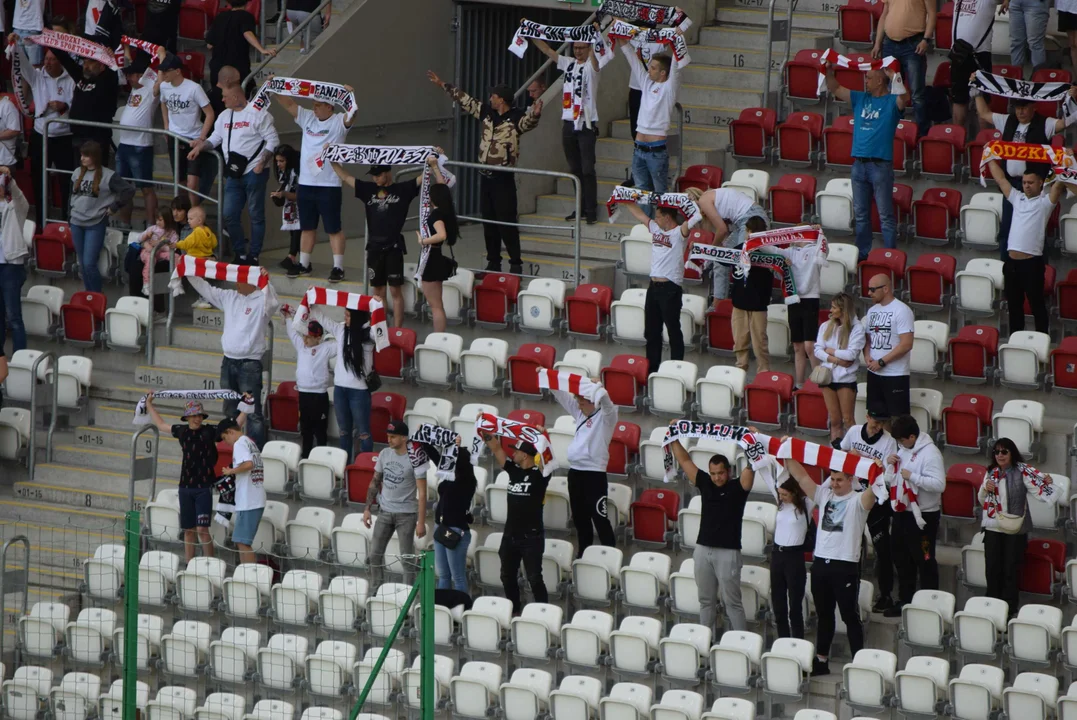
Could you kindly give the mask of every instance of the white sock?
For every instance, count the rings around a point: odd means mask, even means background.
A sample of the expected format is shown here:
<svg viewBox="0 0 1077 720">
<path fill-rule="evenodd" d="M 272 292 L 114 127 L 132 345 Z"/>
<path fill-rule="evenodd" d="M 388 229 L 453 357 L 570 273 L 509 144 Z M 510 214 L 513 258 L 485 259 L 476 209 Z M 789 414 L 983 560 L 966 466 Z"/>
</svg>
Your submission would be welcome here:
<svg viewBox="0 0 1077 720">
<path fill-rule="evenodd" d="M 334 268 L 343 269 L 344 259 L 344 255 L 342 254 L 339 255 L 335 254 L 333 256 L 333 264 Z"/>
<path fill-rule="evenodd" d="M 299 257 L 299 264 L 302 266 L 309 266 L 310 264 L 311 254 L 306 252 L 300 252 Z"/>
</svg>

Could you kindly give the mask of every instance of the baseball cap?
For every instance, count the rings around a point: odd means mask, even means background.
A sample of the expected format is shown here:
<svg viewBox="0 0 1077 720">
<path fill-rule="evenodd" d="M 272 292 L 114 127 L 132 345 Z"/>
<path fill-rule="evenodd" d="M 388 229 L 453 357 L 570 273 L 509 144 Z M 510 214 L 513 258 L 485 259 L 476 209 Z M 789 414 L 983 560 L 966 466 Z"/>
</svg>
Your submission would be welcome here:
<svg viewBox="0 0 1077 720">
<path fill-rule="evenodd" d="M 408 427 L 403 421 L 397 420 L 390 420 L 386 427 L 385 431 L 387 435 L 397 435 L 407 437 L 410 435 Z"/>
<path fill-rule="evenodd" d="M 183 64 L 179 57 L 173 53 L 167 53 L 165 57 L 161 62 L 159 66 L 160 71 L 180 70 L 183 68 Z"/>
<path fill-rule="evenodd" d="M 307 332 L 308 336 L 315 337 L 322 337 L 324 330 L 320 323 L 314 320 L 308 321 Z"/>
<path fill-rule="evenodd" d="M 180 420 L 186 420 L 187 418 L 192 416 L 201 415 L 203 419 L 207 419 L 209 416 L 204 411 L 202 403 L 195 401 L 188 401 L 185 405 L 184 412 Z"/>
<path fill-rule="evenodd" d="M 375 176 L 387 172 L 391 170 L 391 166 L 385 165 L 372 165 L 369 171 L 369 175 Z"/>
<path fill-rule="evenodd" d="M 890 419 L 890 417 L 887 413 L 876 410 L 870 410 L 870 408 L 867 412 L 867 416 L 873 419 L 882 421 Z"/>
<path fill-rule="evenodd" d="M 225 419 L 220 422 L 217 427 L 217 436 L 218 440 L 222 440 L 226 432 L 230 430 L 236 430 L 242 432 L 242 430 L 238 424 L 232 419 Z"/>
<path fill-rule="evenodd" d="M 515 450 L 518 450 L 530 456 L 537 455 L 537 448 L 530 442 L 526 440 L 520 439 L 513 446 Z"/>
</svg>

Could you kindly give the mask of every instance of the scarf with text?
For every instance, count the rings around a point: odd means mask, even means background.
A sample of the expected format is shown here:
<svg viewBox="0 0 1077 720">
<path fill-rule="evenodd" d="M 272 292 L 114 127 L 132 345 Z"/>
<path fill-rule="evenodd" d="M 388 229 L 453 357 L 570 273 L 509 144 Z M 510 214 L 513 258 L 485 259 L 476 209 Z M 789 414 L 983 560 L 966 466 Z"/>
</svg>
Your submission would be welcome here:
<svg viewBox="0 0 1077 720">
<path fill-rule="evenodd" d="M 119 69 L 114 52 L 99 44 L 78 36 L 45 29 L 38 35 L 28 36 L 27 40 L 44 47 L 58 50 L 84 58 L 98 61 L 115 71 Z"/>
<path fill-rule="evenodd" d="M 628 40 L 632 45 L 637 47 L 647 43 L 661 43 L 670 46 L 677 69 L 682 69 L 690 63 L 691 59 L 688 53 L 687 44 L 682 34 L 673 28 L 640 28 L 620 20 L 615 20 L 608 28 L 608 36 L 611 40 L 616 39 Z"/>
<path fill-rule="evenodd" d="M 906 91 L 900 72 L 900 63 L 897 58 L 890 56 L 880 59 L 861 62 L 856 62 L 832 49 L 825 49 L 819 59 L 820 67 L 817 94 L 821 95 L 826 87 L 826 78 L 827 64 L 831 63 L 841 68 L 865 72 L 872 70 L 885 69 L 894 70 L 895 74 L 891 84 L 891 95 L 903 95 Z"/>
<path fill-rule="evenodd" d="M 5 54 L 10 63 L 11 83 L 17 102 L 18 109 L 26 117 L 31 117 L 31 99 L 27 96 L 21 66 L 23 55 L 18 46 L 17 41 L 13 40 L 6 45 Z"/>
<path fill-rule="evenodd" d="M 344 110 L 346 118 L 350 123 L 357 109 L 354 93 L 340 84 L 286 77 L 273 76 L 266 80 L 259 89 L 252 100 L 253 107 L 260 111 L 267 109 L 271 103 L 270 95 L 275 94 L 298 98 L 304 98 L 332 104 Z"/>
<path fill-rule="evenodd" d="M 349 310 L 357 310 L 369 313 L 370 319 L 371 336 L 377 352 L 389 347 L 387 323 L 383 303 L 375 297 L 338 290 L 334 290 L 316 286 L 309 288 L 302 298 L 292 318 L 292 328 L 299 332 L 304 328 L 312 305 L 321 305 L 343 307 Z"/>
<path fill-rule="evenodd" d="M 1072 149 L 1064 147 L 1058 148 L 1053 145 L 994 140 L 984 145 L 979 171 L 981 185 L 986 186 L 986 178 L 991 175 L 988 165 L 992 160 L 1001 162 L 1011 160 L 1044 164 L 1059 170 L 1072 170 L 1077 166 Z"/>
<path fill-rule="evenodd" d="M 678 8 L 640 0 L 605 0 L 595 15 L 598 20 L 607 15 L 616 18 L 620 18 L 652 28 L 662 25 L 676 28 L 685 33 L 692 25 L 692 21 L 685 12 Z"/>
<path fill-rule="evenodd" d="M 754 251 L 763 250 L 768 247 L 791 245 L 789 244 L 807 245 L 814 244 L 820 246 L 820 251 L 825 254 L 828 250 L 825 235 L 818 226 L 808 225 L 795 226 L 762 231 L 749 234 L 747 239 L 741 247 L 741 263 L 745 273 L 750 265 L 749 255 Z"/>
<path fill-rule="evenodd" d="M 742 276 L 742 252 L 740 248 L 730 248 L 702 243 L 691 243 L 685 268 L 702 273 L 702 263 L 711 262 L 731 267 L 738 278 Z M 800 301 L 794 275 L 788 261 L 782 256 L 760 251 L 749 253 L 750 266 L 763 268 L 771 271 L 777 276 L 781 285 L 785 305 L 795 304 Z"/>
<path fill-rule="evenodd" d="M 423 166 L 419 200 L 419 231 L 422 238 L 431 237 L 428 219 L 433 207 L 430 198 L 430 189 L 433 174 L 426 162 L 431 155 L 436 155 L 439 171 L 447 186 L 451 188 L 456 185 L 456 177 L 446 169 L 447 156 L 438 153 L 434 146 L 392 146 L 352 145 L 339 143 L 325 146 L 321 155 L 321 163 L 330 162 L 341 164 L 400 165 L 419 165 Z M 414 277 L 417 282 L 421 279 L 432 248 L 428 245 L 423 245 Z"/>
<path fill-rule="evenodd" d="M 449 429 L 425 422 L 417 428 L 410 436 L 407 448 L 409 457 L 416 476 L 424 475 L 428 471 L 429 461 L 429 454 L 425 446 L 431 446 L 439 454 L 439 459 L 436 474 L 439 480 L 454 480 L 458 453 L 456 442 L 459 435 Z"/>
<path fill-rule="evenodd" d="M 562 88 L 562 109 L 571 109 L 574 129 L 578 131 L 586 128 L 590 129 L 596 119 L 591 115 L 592 95 L 594 89 L 588 81 L 589 74 L 590 60 L 580 63 L 575 61 L 565 70 Z"/>
<path fill-rule="evenodd" d="M 1016 466 L 1021 475 L 1028 493 L 1044 501 L 1054 501 L 1055 489 L 1052 478 L 1026 463 L 1018 463 Z M 990 479 L 996 486 L 995 492 L 987 492 L 983 505 L 983 510 L 987 518 L 995 519 L 999 515 L 1007 512 L 1006 483 L 1005 475 L 999 467 L 989 470 Z"/>
<path fill-rule="evenodd" d="M 592 25 L 576 26 L 549 26 L 522 19 L 513 37 L 508 50 L 519 58 L 523 58 L 528 47 L 527 38 L 540 39 L 548 43 L 578 42 L 591 44 L 600 68 L 605 66 L 613 57 L 612 49 L 600 31 Z"/>
<path fill-rule="evenodd" d="M 578 374 L 546 368 L 538 368 L 538 388 L 567 392 L 584 398 L 593 403 L 598 393 L 602 389 L 602 385 Z"/>
<path fill-rule="evenodd" d="M 155 392 L 155 399 L 211 400 L 242 400 L 243 394 L 232 390 L 161 390 Z M 136 405 L 135 413 L 132 423 L 137 426 L 147 425 L 151 422 L 147 409 L 147 401 L 148 395 L 143 395 Z M 239 407 L 240 412 L 254 412 L 255 406 L 240 402 Z"/>
<path fill-rule="evenodd" d="M 552 447 L 548 436 L 533 426 L 487 413 L 483 413 L 476 417 L 475 428 L 475 435 L 472 441 L 471 454 L 472 463 L 478 465 L 484 446 L 483 435 L 501 436 L 513 441 L 524 440 L 534 445 L 537 451 L 534 460 L 544 477 L 550 477 L 559 466 L 552 453 Z"/>
<path fill-rule="evenodd" d="M 140 39 L 124 35 L 121 40 L 123 44 L 137 49 L 149 54 L 151 58 L 150 67 L 156 69 L 160 64 L 160 59 L 158 56 L 158 51 L 162 46 Z M 124 57 L 122 52 L 123 46 L 118 50 L 120 60 Z"/>
<path fill-rule="evenodd" d="M 970 88 L 975 88 L 988 94 L 1021 100 L 1046 101 L 1062 101 L 1067 97 L 1071 84 L 1067 82 L 1035 82 L 1016 79 L 988 73 L 982 70 L 977 70 L 969 84 Z"/>
<path fill-rule="evenodd" d="M 691 196 L 685 193 L 668 192 L 659 194 L 646 190 L 618 185 L 613 190 L 607 204 L 610 224 L 616 222 L 619 217 L 619 204 L 640 204 L 645 205 L 652 204 L 656 206 L 679 210 L 686 219 L 691 228 L 702 221 L 703 217 L 698 206 Z"/>
</svg>

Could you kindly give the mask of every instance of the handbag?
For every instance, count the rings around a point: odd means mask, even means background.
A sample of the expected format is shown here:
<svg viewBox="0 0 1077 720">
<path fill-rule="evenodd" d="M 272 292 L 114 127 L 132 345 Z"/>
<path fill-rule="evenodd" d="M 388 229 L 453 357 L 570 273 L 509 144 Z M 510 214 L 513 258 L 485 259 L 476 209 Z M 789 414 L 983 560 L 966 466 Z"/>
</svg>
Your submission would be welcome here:
<svg viewBox="0 0 1077 720">
<path fill-rule="evenodd" d="M 228 145 L 229 149 L 224 164 L 224 175 L 228 178 L 237 179 L 243 177 L 252 159 L 231 150 L 231 140 L 233 127 L 235 123 L 234 118 L 235 112 L 233 109 L 232 114 L 232 121 L 229 125 L 228 134 Z M 252 157 L 256 157 L 262 152 L 262 148 L 266 145 L 264 139 Z"/>
<path fill-rule="evenodd" d="M 434 539 L 445 547 L 450 550 L 454 549 L 458 546 L 464 536 L 452 528 L 446 525 L 439 524 L 435 529 L 434 534 Z"/>
<path fill-rule="evenodd" d="M 1024 524 L 1024 515 L 1015 515 L 999 512 L 996 517 L 999 531 L 1004 534 L 1011 535 L 1021 534 Z"/>
<path fill-rule="evenodd" d="M 812 371 L 810 375 L 809 380 L 817 385 L 817 386 L 822 387 L 830 385 L 832 381 L 832 369 L 824 365 L 817 365 Z"/>
<path fill-rule="evenodd" d="M 382 380 L 379 375 L 375 370 L 371 370 L 363 375 L 369 392 L 373 393 L 378 391 L 382 385 Z"/>
</svg>

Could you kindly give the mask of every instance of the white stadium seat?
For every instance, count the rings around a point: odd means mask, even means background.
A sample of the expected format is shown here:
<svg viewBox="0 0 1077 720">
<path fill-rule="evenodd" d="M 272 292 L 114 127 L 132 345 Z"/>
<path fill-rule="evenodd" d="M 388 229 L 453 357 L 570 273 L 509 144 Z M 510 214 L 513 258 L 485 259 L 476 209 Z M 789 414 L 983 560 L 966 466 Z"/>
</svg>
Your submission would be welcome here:
<svg viewBox="0 0 1077 720">
<path fill-rule="evenodd" d="M 150 323 L 150 307 L 148 298 L 130 296 L 125 296 L 118 299 L 115 307 L 105 310 L 105 343 L 111 349 L 132 352 L 141 351 L 145 340 L 144 335 Z"/>
<path fill-rule="evenodd" d="M 460 354 L 461 378 L 462 388 L 468 392 L 484 394 L 499 394 L 505 376 L 505 368 L 509 354 L 509 347 L 507 341 L 497 338 L 484 337 L 473 340 L 469 349 Z"/>
<path fill-rule="evenodd" d="M 414 359 L 417 374 L 416 382 L 421 385 L 448 387 L 454 383 L 463 350 L 463 339 L 457 334 L 433 332 L 427 335 L 423 342 L 415 346 Z"/>
</svg>

